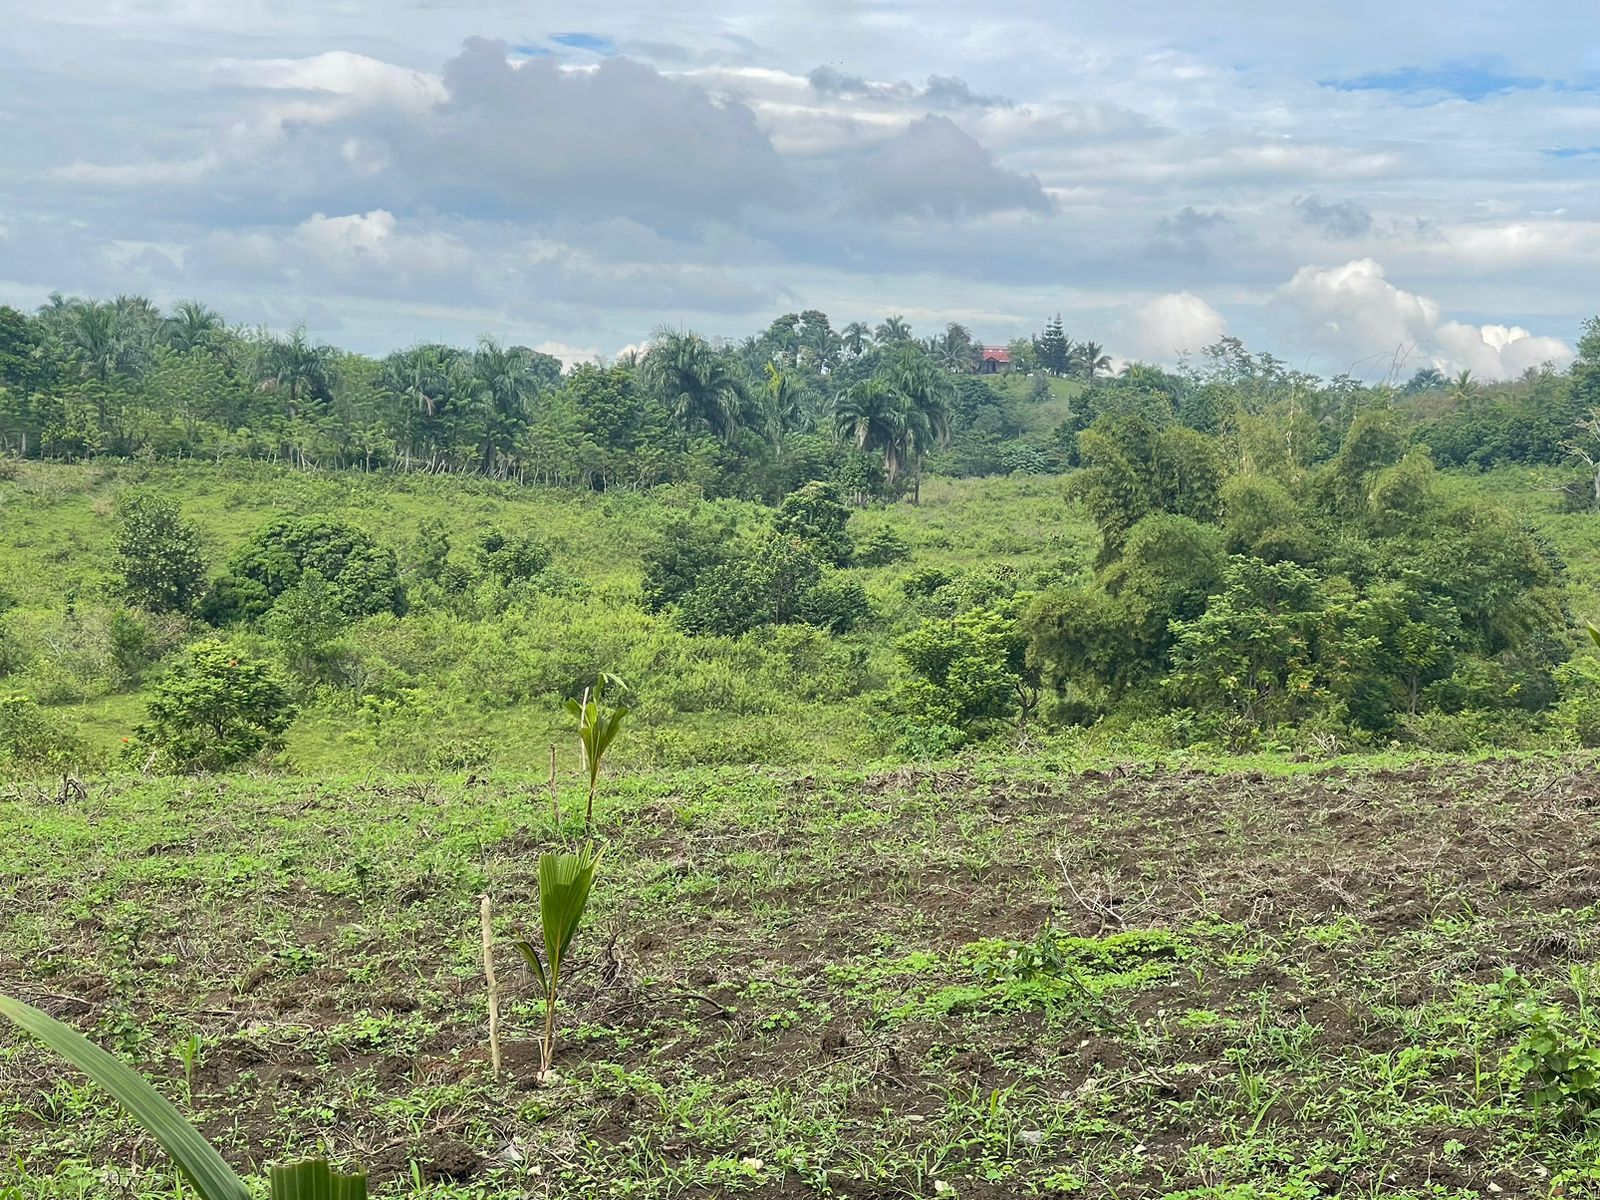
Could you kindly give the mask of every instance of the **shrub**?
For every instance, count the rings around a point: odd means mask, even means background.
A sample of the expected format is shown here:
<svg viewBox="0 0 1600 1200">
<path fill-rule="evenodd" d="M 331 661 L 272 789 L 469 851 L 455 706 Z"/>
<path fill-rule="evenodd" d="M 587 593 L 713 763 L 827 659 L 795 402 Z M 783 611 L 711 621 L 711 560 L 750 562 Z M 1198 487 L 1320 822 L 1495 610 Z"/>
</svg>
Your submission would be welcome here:
<svg viewBox="0 0 1600 1200">
<path fill-rule="evenodd" d="M 266 630 L 282 649 L 290 670 L 305 680 L 325 679 L 341 657 L 338 641 L 350 623 L 332 586 L 315 570 L 305 572 L 297 584 L 280 595 L 267 617 Z"/>
<path fill-rule="evenodd" d="M 1585 748 L 1600 746 L 1600 660 L 1591 657 L 1572 660 L 1557 667 L 1554 672 L 1560 697 L 1554 713 L 1554 724 Z"/>
<path fill-rule="evenodd" d="M 897 649 L 910 674 L 898 684 L 897 699 L 899 709 L 926 728 L 946 727 L 967 733 L 980 721 L 1027 715 L 1038 701 L 1038 680 L 1026 661 L 1026 641 L 1015 619 L 1004 612 L 978 609 L 950 619 L 928 619 L 898 643 Z"/>
<path fill-rule="evenodd" d="M 341 608 L 350 618 L 388 611 L 398 615 L 406 611 L 405 597 L 394 552 L 378 545 L 367 532 L 343 522 L 323 517 L 280 518 L 256 533 L 229 558 L 227 572 L 214 583 L 202 604 L 202 616 L 217 625 L 259 619 L 282 593 L 295 586 L 307 571 L 316 571 L 332 586 Z"/>
<path fill-rule="evenodd" d="M 178 665 L 156 686 L 147 707 L 146 721 L 137 728 L 136 752 L 150 759 L 151 765 L 176 771 L 218 770 L 281 746 L 282 735 L 296 714 L 288 692 L 266 663 L 250 659 L 228 642 L 212 639 L 193 644 Z"/>
<path fill-rule="evenodd" d="M 0 693 L 0 765 L 31 767 L 57 766 L 84 754 L 82 741 L 26 695 L 14 693 Z"/>
<path fill-rule="evenodd" d="M 801 596 L 797 608 L 797 615 L 800 621 L 832 633 L 846 633 L 870 617 L 871 609 L 865 587 L 857 580 L 839 572 L 829 572 L 823 574 L 814 585 Z"/>
<path fill-rule="evenodd" d="M 530 535 L 508 536 L 497 528 L 491 528 L 479 536 L 474 547 L 475 555 L 482 573 L 507 585 L 531 580 L 544 571 L 551 561 L 551 550 L 542 540 Z"/>
<path fill-rule="evenodd" d="M 658 541 L 645 551 L 643 589 L 646 608 L 652 612 L 659 612 L 677 602 L 699 583 L 708 573 L 728 561 L 734 534 L 730 525 L 683 519 L 667 524 Z"/>
<path fill-rule="evenodd" d="M 910 556 L 910 545 L 893 529 L 881 528 L 872 530 L 859 539 L 853 561 L 856 565 L 869 567 L 886 566 Z"/>
<path fill-rule="evenodd" d="M 807 543 L 797 538 L 774 535 L 761 542 L 752 553 L 714 567 L 682 597 L 678 611 L 678 623 L 687 633 L 735 636 L 764 624 L 785 623 L 799 619 L 801 603 L 820 578 L 821 567 Z"/>
<path fill-rule="evenodd" d="M 843 565 L 849 562 L 854 552 L 854 544 L 846 529 L 851 510 L 839 497 L 838 489 L 832 483 L 810 482 L 783 498 L 775 520 L 775 529 L 779 534 L 804 540 L 822 561 L 835 565 Z"/>
<path fill-rule="evenodd" d="M 205 572 L 199 527 L 183 519 L 176 503 L 165 497 L 148 493 L 128 497 L 120 504 L 115 540 L 115 565 L 119 593 L 131 603 L 155 612 L 192 612 L 205 588 Z"/>
</svg>

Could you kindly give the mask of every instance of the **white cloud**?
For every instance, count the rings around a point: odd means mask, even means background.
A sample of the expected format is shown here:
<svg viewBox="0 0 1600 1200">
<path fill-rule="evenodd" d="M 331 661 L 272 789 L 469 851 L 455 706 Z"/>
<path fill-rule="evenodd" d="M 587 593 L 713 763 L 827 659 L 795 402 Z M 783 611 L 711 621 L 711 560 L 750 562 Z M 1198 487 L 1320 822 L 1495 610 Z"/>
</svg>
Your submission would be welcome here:
<svg viewBox="0 0 1600 1200">
<path fill-rule="evenodd" d="M 1188 292 L 1160 295 L 1139 306 L 1125 324 L 1126 345 L 1137 357 L 1171 365 L 1186 354 L 1197 352 L 1224 335 L 1228 327 L 1226 318 L 1202 298 Z"/>
<path fill-rule="evenodd" d="M 1572 348 L 1559 338 L 1535 336 L 1525 328 L 1500 324 L 1474 325 L 1444 318 L 1438 301 L 1397 287 L 1387 279 L 1382 264 L 1365 257 L 1334 267 L 1304 266 L 1277 292 L 1277 299 L 1292 315 L 1285 332 L 1299 331 L 1299 340 L 1331 359 L 1327 370 L 1369 377 L 1391 371 L 1407 371 L 1427 361 L 1446 371 L 1468 369 L 1484 379 L 1511 378 L 1548 359 L 1561 366 L 1575 357 Z"/>
</svg>

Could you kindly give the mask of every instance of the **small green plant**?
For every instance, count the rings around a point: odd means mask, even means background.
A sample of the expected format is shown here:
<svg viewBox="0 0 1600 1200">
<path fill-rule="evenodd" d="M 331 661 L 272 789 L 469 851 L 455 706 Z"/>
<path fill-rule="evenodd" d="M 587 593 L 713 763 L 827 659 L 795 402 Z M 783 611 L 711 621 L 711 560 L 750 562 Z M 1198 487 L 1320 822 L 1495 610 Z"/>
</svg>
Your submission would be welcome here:
<svg viewBox="0 0 1600 1200">
<path fill-rule="evenodd" d="M 541 1046 L 541 1077 L 547 1077 L 553 1064 L 556 1010 L 566 956 L 586 909 L 596 871 L 604 854 L 590 843 L 577 852 L 541 854 L 539 876 L 540 912 L 544 957 L 542 962 L 538 950 L 526 939 L 514 943 L 537 980 L 544 999 L 545 1007 Z"/>
<path fill-rule="evenodd" d="M 623 720 L 631 710 L 625 706 L 618 706 L 607 712 L 601 706 L 603 690 L 608 681 L 620 688 L 624 686 L 615 676 L 601 675 L 591 689 L 586 689 L 581 700 L 567 700 L 568 711 L 577 718 L 583 767 L 589 777 L 585 818 L 585 833 L 592 825 L 593 808 L 603 756 L 619 733 Z"/>
<path fill-rule="evenodd" d="M 70 1028 L 36 1008 L 17 999 L 0 995 L 0 1014 L 62 1056 L 104 1089 L 155 1139 L 203 1200 L 250 1200 L 251 1190 L 207 1141 L 152 1085 L 126 1064 Z M 269 1197 L 273 1200 L 367 1200 L 366 1178 L 363 1173 L 346 1174 L 333 1170 L 325 1160 L 311 1160 L 269 1168 Z"/>
<path fill-rule="evenodd" d="M 155 688 L 147 707 L 147 720 L 137 728 L 137 743 L 130 748 L 135 756 L 173 771 L 218 770 L 242 762 L 262 751 L 277 748 L 296 711 L 284 684 L 266 663 L 252 659 L 236 647 L 214 638 L 189 646 L 183 659 Z"/>
<path fill-rule="evenodd" d="M 1600 1021 L 1589 1000 L 1591 981 L 1585 968 L 1572 968 L 1571 985 L 1577 1001 L 1575 1011 L 1560 1004 L 1543 1002 L 1533 991 L 1530 982 L 1511 968 L 1489 992 L 1496 999 L 1502 1022 L 1518 1034 L 1518 1039 L 1507 1054 L 1503 1070 L 1508 1078 L 1529 1088 L 1534 1105 L 1542 1109 L 1557 1109 L 1573 1119 L 1585 1119 L 1600 1110 Z"/>
</svg>

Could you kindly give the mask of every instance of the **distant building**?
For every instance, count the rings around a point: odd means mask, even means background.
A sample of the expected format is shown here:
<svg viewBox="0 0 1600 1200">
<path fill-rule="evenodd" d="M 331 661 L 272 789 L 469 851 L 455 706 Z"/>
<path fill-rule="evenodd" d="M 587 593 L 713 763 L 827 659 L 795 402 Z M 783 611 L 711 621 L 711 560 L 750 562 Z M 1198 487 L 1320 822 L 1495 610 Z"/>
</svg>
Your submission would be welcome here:
<svg viewBox="0 0 1600 1200">
<path fill-rule="evenodd" d="M 1008 348 L 997 346 L 983 346 L 980 351 L 978 369 L 979 374 L 992 374 L 1007 373 L 1013 370 L 1012 356 Z"/>
</svg>

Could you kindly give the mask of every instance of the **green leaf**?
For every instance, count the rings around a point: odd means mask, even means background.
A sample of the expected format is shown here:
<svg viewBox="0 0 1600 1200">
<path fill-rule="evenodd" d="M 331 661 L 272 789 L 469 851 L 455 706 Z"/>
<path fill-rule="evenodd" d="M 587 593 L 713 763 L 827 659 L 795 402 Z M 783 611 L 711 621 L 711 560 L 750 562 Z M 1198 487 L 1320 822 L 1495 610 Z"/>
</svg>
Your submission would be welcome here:
<svg viewBox="0 0 1600 1200">
<path fill-rule="evenodd" d="M 310 1160 L 270 1168 L 271 1200 L 365 1200 L 368 1194 L 365 1173 L 344 1174 L 333 1170 L 325 1160 Z"/>
<path fill-rule="evenodd" d="M 240 1178 L 192 1125 L 136 1071 L 75 1031 L 34 1007 L 13 998 L 0 995 L 0 1013 L 59 1054 L 105 1089 L 162 1147 L 205 1200 L 248 1200 L 248 1191 Z"/>
<path fill-rule="evenodd" d="M 535 975 L 543 992 L 548 997 L 549 987 L 544 967 L 534 946 L 528 941 L 519 939 L 513 943 L 527 963 L 531 972 Z"/>
<path fill-rule="evenodd" d="M 559 981 L 562 961 L 575 935 L 587 905 L 595 873 L 602 856 L 588 844 L 579 853 L 546 853 L 541 855 L 539 877 L 541 922 L 551 979 Z"/>
</svg>

